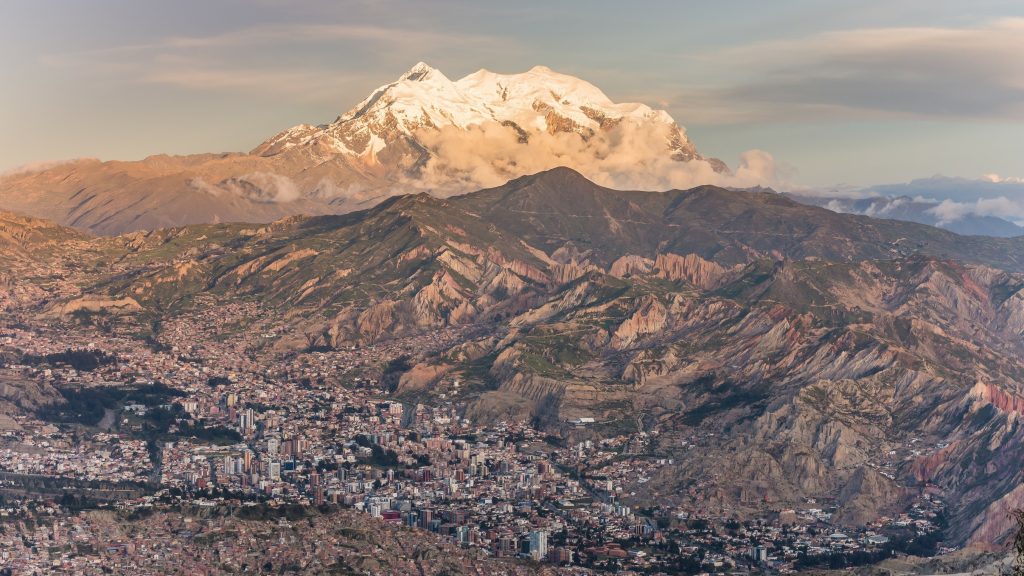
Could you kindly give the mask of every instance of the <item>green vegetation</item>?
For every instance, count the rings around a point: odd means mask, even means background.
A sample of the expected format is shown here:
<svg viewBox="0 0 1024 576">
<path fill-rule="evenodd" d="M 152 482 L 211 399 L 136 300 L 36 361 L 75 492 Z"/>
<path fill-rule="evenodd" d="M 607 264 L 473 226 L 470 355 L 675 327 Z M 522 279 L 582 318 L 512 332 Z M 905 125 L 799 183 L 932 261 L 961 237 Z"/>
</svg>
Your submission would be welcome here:
<svg viewBox="0 0 1024 576">
<path fill-rule="evenodd" d="M 148 409 L 143 417 L 142 434 L 148 441 L 165 440 L 179 438 L 193 438 L 199 441 L 219 445 L 227 445 L 236 444 L 242 441 L 241 435 L 235 430 L 219 426 L 208 427 L 199 422 L 191 423 L 187 421 L 188 416 L 178 403 Z M 176 431 L 172 431 L 172 426 L 177 426 Z"/>
<path fill-rule="evenodd" d="M 286 519 L 289 521 L 296 521 L 317 514 L 317 509 L 297 504 L 287 504 L 275 506 L 271 506 L 267 504 L 260 503 L 255 505 L 243 506 L 236 509 L 235 516 L 242 520 L 259 521 Z"/>
<path fill-rule="evenodd" d="M 22 356 L 21 363 L 32 366 L 44 365 L 57 366 L 64 365 L 79 371 L 93 371 L 103 365 L 112 364 L 117 360 L 116 356 L 110 355 L 102 351 L 96 350 L 69 349 L 62 352 L 43 355 L 26 354 Z"/>
<path fill-rule="evenodd" d="M 851 552 L 830 552 L 825 554 L 810 556 L 804 551 L 800 553 L 796 562 L 797 569 L 820 568 L 824 567 L 834 570 L 838 570 L 874 564 L 891 557 L 898 553 L 921 557 L 933 557 L 939 553 L 939 547 L 943 540 L 943 534 L 948 524 L 945 516 L 940 514 L 936 521 L 936 528 L 923 534 L 907 531 L 892 536 L 889 542 L 873 550 L 858 550 Z"/>
<path fill-rule="evenodd" d="M 535 354 L 541 356 L 545 362 L 555 368 L 563 366 L 580 366 L 592 358 L 590 353 L 575 344 L 579 341 L 580 333 L 574 330 L 574 334 L 565 334 L 555 331 L 546 332 L 541 330 L 535 330 L 521 340 L 529 349 L 531 355 Z M 538 361 L 539 368 L 545 368 L 544 363 Z"/>
<path fill-rule="evenodd" d="M 214 376 L 207 379 L 207 386 L 214 387 L 221 386 L 230 384 L 232 382 L 229 378 L 221 376 Z"/>
<path fill-rule="evenodd" d="M 382 468 L 395 468 L 400 466 L 398 455 L 394 450 L 388 449 L 386 450 L 378 444 L 374 443 L 367 437 L 363 435 L 357 435 L 354 440 L 357 444 L 371 449 L 371 455 L 365 460 L 372 465 Z"/>
<path fill-rule="evenodd" d="M 138 424 L 134 429 L 137 437 L 146 440 L 149 445 L 151 457 L 156 458 L 158 441 L 180 438 L 194 438 L 200 441 L 222 445 L 235 444 L 243 440 L 237 431 L 219 426 L 208 427 L 198 422 L 191 422 L 189 416 L 179 404 L 171 402 L 173 398 L 185 396 L 182 392 L 159 383 L 147 385 L 80 387 L 59 388 L 63 401 L 43 407 L 37 411 L 37 417 L 50 422 L 91 426 L 98 426 L 109 410 L 115 412 L 129 404 L 139 404 L 147 408 L 137 420 Z"/>
<path fill-rule="evenodd" d="M 121 387 L 111 386 L 85 387 L 67 387 L 58 389 L 64 401 L 45 406 L 36 411 L 40 419 L 52 422 L 81 424 L 92 426 L 99 424 L 107 410 L 114 410 L 126 404 L 136 403 L 151 407 L 166 403 L 172 398 L 184 396 L 184 393 L 160 383 L 145 385 L 129 385 Z"/>
<path fill-rule="evenodd" d="M 522 363 L 520 367 L 531 373 L 548 377 L 565 377 L 569 375 L 565 370 L 553 363 L 544 355 L 543 351 L 539 351 L 528 349 L 520 356 Z"/>
<path fill-rule="evenodd" d="M 463 372 L 463 376 L 468 384 L 479 383 L 480 387 L 486 390 L 496 389 L 500 383 L 491 375 L 490 371 L 499 354 L 496 350 L 489 354 L 468 363 Z"/>
<path fill-rule="evenodd" d="M 381 379 L 381 384 L 387 389 L 393 391 L 397 388 L 402 375 L 412 369 L 411 357 L 405 355 L 389 360 L 383 367 Z"/>
</svg>

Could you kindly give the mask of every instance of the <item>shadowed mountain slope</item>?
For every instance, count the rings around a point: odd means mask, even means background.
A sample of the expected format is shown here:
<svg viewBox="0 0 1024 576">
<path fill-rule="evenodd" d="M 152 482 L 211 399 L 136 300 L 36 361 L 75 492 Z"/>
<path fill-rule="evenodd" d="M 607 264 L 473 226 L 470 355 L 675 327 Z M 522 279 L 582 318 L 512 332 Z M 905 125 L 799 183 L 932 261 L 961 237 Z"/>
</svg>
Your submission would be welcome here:
<svg viewBox="0 0 1024 576">
<path fill-rule="evenodd" d="M 424 194 L 391 198 L 368 210 L 337 216 L 293 217 L 265 225 L 203 225 L 68 242 L 75 266 L 54 256 L 40 261 L 74 277 L 81 294 L 21 298 L 18 310 L 71 324 L 82 315 L 114 315 L 148 329 L 177 314 L 237 302 L 257 301 L 286 326 L 258 354 L 298 354 L 311 343 L 331 347 L 374 344 L 397 337 L 449 330 L 459 335 L 452 345 L 411 358 L 412 368 L 391 378 L 392 393 L 409 402 L 459 402 L 468 417 L 491 421 L 524 419 L 569 441 L 644 433 L 654 452 L 677 462 L 665 472 L 628 488 L 632 503 L 671 502 L 740 514 L 800 505 L 808 497 L 835 504 L 839 521 L 856 525 L 903 510 L 927 490 L 940 490 L 950 506 L 950 542 L 1000 542 L 1007 532 L 999 511 L 1024 505 L 1024 475 L 1014 463 L 1024 456 L 1024 366 L 1024 251 L 1021 239 L 963 237 L 924 225 L 840 214 L 798 203 L 773 193 L 733 191 L 708 186 L 664 193 L 620 192 L 597 186 L 570 169 L 555 169 L 463 196 L 441 199 Z M 581 417 L 594 418 L 593 426 L 578 428 L 571 423 Z"/>
</svg>

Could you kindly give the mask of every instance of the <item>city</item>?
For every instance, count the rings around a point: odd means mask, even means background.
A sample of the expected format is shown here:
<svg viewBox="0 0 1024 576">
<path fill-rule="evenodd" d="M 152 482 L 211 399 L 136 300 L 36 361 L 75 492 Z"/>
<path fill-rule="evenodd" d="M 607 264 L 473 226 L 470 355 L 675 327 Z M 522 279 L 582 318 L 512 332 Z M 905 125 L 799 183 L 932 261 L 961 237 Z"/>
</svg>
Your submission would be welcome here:
<svg viewBox="0 0 1024 576">
<path fill-rule="evenodd" d="M 1024 576 L 1024 0 L 921 0 L 685 2 L 327 0 L 15 1 L 0 2 L 0 492 L 0 576 L 304 576 L 943 576 Z"/>
<path fill-rule="evenodd" d="M 100 531 L 69 527 L 55 510 L 86 507 L 115 508 L 121 515 L 189 507 L 349 508 L 379 523 L 405 526 L 439 535 L 447 543 L 498 558 L 520 559 L 557 567 L 661 573 L 690 573 L 760 569 L 788 572 L 804 567 L 856 565 L 883 558 L 897 550 L 937 553 L 932 537 L 942 530 L 944 507 L 939 490 L 925 487 L 903 515 L 879 519 L 852 533 L 832 524 L 828 505 L 808 501 L 805 509 L 775 509 L 766 502 L 762 518 L 739 522 L 725 509 L 715 510 L 706 497 L 716 486 L 693 486 L 679 505 L 631 506 L 631 493 L 669 460 L 651 450 L 652 438 L 645 432 L 566 445 L 520 421 L 480 427 L 462 417 L 458 403 L 431 406 L 399 402 L 376 380 L 389 359 L 443 345 L 447 336 L 437 333 L 349 349 L 306 352 L 268 363 L 263 351 L 281 328 L 269 320 L 255 323 L 256 331 L 234 331 L 235 320 L 271 317 L 254 304 L 220 306 L 218 318 L 185 315 L 164 327 L 159 345 L 118 334 L 120 329 L 81 331 L 72 335 L 18 322 L 0 328 L 0 342 L 8 356 L 43 364 L 6 363 L 0 370 L 2 380 L 31 380 L 81 395 L 127 384 L 152 394 L 120 397 L 103 406 L 90 426 L 74 422 L 84 415 L 56 413 L 58 423 L 19 413 L 4 424 L 0 465 L 7 505 L 1 513 L 10 544 L 2 561 L 22 572 L 58 566 L 68 570 L 87 570 L 96 560 L 75 543 L 85 539 L 93 551 L 117 557 L 120 565 L 144 566 L 145 545 L 103 540 Z M 83 487 L 81 499 L 30 497 L 19 489 L 33 478 L 65 479 L 68 487 Z M 682 450 L 699 450 L 715 437 L 705 434 L 676 439 Z M 219 549 L 220 562 L 240 561 L 250 550 L 243 544 Z M 80 370 L 58 359 L 78 356 L 100 359 Z M 107 490 L 133 488 L 138 492 L 111 499 L 106 492 L 86 488 L 92 482 Z M 199 519 L 189 522 L 193 534 L 209 530 Z M 922 455 L 921 448 L 908 447 L 906 459 Z M 571 425 L 586 428 L 594 419 L 583 418 Z M 48 530 L 45 546 L 39 546 L 39 530 Z"/>
</svg>

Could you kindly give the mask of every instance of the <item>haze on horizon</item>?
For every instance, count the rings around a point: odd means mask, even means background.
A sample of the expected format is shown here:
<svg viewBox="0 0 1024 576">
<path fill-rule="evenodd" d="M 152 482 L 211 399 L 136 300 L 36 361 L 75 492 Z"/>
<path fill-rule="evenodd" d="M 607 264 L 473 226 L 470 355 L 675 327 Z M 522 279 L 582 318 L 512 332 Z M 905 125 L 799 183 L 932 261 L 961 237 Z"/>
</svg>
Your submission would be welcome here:
<svg viewBox="0 0 1024 576">
<path fill-rule="evenodd" d="M 898 182 L 938 174 L 976 179 L 984 174 L 1023 177 L 1024 66 L 1024 3 L 993 0 L 966 3 L 949 0 L 868 1 L 839 7 L 809 0 L 783 0 L 767 8 L 751 0 L 720 5 L 692 2 L 646 2 L 639 6 L 610 2 L 512 3 L 484 5 L 454 0 L 425 3 L 391 0 L 337 2 L 272 0 L 159 3 L 112 0 L 43 3 L 15 0 L 0 7 L 0 64 L 7 88 L 0 93 L 0 171 L 35 162 L 87 156 L 108 159 L 136 159 L 152 154 L 247 150 L 288 125 L 329 121 L 417 61 L 424 60 L 454 79 L 480 68 L 513 73 L 540 64 L 591 81 L 616 101 L 639 101 L 669 111 L 707 155 L 732 160 L 748 149 L 764 149 L 793 171 L 792 181 L 813 186 Z"/>
</svg>

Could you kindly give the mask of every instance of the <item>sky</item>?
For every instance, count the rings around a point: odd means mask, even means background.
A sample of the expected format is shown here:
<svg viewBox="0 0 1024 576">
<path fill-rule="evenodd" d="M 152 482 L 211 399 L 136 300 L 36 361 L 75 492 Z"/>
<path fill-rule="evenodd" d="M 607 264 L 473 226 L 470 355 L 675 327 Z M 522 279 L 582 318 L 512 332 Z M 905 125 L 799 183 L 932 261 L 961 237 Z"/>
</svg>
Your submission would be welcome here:
<svg viewBox="0 0 1024 576">
<path fill-rule="evenodd" d="M 539 63 L 594 83 L 614 101 L 637 101 L 668 110 L 705 155 L 718 157 L 733 165 L 745 150 L 764 149 L 802 186 L 893 184 L 938 174 L 975 179 L 989 173 L 1024 178 L 1024 0 L 862 0 L 855 2 L 812 0 L 635 1 L 327 0 L 3 0 L 0 13 L 0 171 L 27 164 L 80 157 L 135 159 L 149 155 L 248 150 L 289 125 L 329 122 L 421 60 L 454 79 L 482 68 L 505 73 L 524 71 Z"/>
</svg>

